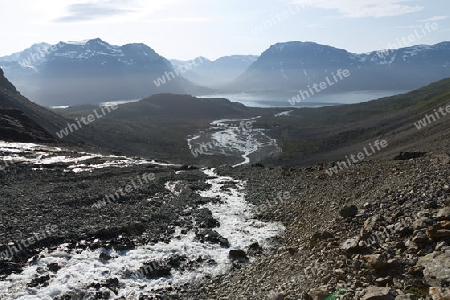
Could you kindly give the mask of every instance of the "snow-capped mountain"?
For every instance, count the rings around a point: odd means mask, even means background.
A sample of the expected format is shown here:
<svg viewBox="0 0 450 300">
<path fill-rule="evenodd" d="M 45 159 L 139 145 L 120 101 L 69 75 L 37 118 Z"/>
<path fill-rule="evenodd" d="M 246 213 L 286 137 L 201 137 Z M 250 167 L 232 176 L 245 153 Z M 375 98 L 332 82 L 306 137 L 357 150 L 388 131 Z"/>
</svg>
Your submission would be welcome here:
<svg viewBox="0 0 450 300">
<path fill-rule="evenodd" d="M 14 53 L 8 56 L 0 57 L 0 63 L 7 62 L 16 62 L 20 65 L 24 67 L 33 67 L 38 65 L 43 62 L 46 52 L 50 50 L 51 45 L 46 43 L 39 43 L 33 45 L 25 50 L 21 52 Z"/>
<path fill-rule="evenodd" d="M 413 89 L 450 76 L 450 42 L 443 42 L 432 46 L 422 45 L 391 50 L 383 50 L 360 54 L 351 53 L 345 50 L 310 42 L 288 42 L 273 45 L 265 51 L 261 55 L 243 74 L 233 81 L 229 88 L 243 90 L 304 90 L 316 83 L 324 82 L 340 69 L 349 71 L 350 75 L 328 90 L 338 89 L 343 90 Z"/>
<path fill-rule="evenodd" d="M 196 87 L 176 73 L 169 61 L 144 44 L 129 44 L 121 46 L 112 45 L 98 38 L 81 42 L 60 42 L 55 45 L 43 44 L 37 44 L 19 53 L 0 58 L 0 66 L 4 69 L 5 73 L 24 95 L 37 103 L 45 105 L 67 105 L 85 103 L 98 103 L 106 101 L 143 98 L 153 94 L 166 92 L 177 93 L 185 93 L 194 91 Z"/>
<path fill-rule="evenodd" d="M 213 61 L 203 57 L 198 57 L 192 60 L 188 61 L 174 60 L 176 59 L 171 60 L 172 65 L 176 68 L 182 68 L 186 65 L 191 63 L 194 67 L 190 70 L 187 70 L 183 75 L 184 77 L 193 82 L 201 85 L 212 86 L 222 85 L 223 84 L 228 83 L 243 73 L 258 57 L 254 55 L 232 55 L 230 56 L 221 57 Z"/>
</svg>

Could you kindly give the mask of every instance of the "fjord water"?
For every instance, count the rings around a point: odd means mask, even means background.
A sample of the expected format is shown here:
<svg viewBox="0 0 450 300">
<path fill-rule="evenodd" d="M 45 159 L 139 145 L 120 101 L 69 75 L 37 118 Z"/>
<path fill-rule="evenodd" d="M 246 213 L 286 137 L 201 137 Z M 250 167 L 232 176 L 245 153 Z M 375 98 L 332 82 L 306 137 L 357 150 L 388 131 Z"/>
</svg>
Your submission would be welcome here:
<svg viewBox="0 0 450 300">
<path fill-rule="evenodd" d="M 238 102 L 250 107 L 259 107 L 263 108 L 278 107 L 317 107 L 359 103 L 390 96 L 406 93 L 406 90 L 375 90 L 371 91 L 356 91 L 336 93 L 317 93 L 304 100 L 300 97 L 302 101 L 293 105 L 288 101 L 298 95 L 298 91 L 286 92 L 280 92 L 252 93 L 248 92 L 224 94 L 214 94 L 198 96 L 200 98 L 226 98 L 233 102 Z"/>
</svg>

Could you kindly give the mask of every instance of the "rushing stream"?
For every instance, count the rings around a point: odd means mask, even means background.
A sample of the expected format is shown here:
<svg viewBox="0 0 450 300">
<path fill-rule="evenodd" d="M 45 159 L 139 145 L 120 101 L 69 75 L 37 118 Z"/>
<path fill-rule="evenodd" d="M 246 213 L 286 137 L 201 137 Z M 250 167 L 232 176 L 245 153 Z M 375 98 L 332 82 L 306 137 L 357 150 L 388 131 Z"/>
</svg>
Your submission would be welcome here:
<svg viewBox="0 0 450 300">
<path fill-rule="evenodd" d="M 210 203 L 203 205 L 210 210 L 214 218 L 220 222 L 220 226 L 214 229 L 229 241 L 230 248 L 221 247 L 219 244 L 203 243 L 197 240 L 193 231 L 177 227 L 169 243 L 159 242 L 152 245 L 139 246 L 132 250 L 122 251 L 99 249 L 93 250 L 69 249 L 67 244 L 63 244 L 53 251 L 45 250 L 40 253 L 39 258 L 30 261 L 21 273 L 9 275 L 6 279 L 0 282 L 0 299 L 30 299 L 49 300 L 62 295 L 76 295 L 82 299 L 89 299 L 96 292 L 109 289 L 105 287 L 97 288 L 90 286 L 93 282 L 118 279 L 117 293 L 110 293 L 111 300 L 123 297 L 127 299 L 138 299 L 139 294 L 150 295 L 152 290 L 195 282 L 202 278 L 222 274 L 230 270 L 231 262 L 229 255 L 229 249 L 246 249 L 250 244 L 257 242 L 264 247 L 271 247 L 272 238 L 283 233 L 284 227 L 278 223 L 267 223 L 252 219 L 255 208 L 245 201 L 245 182 L 224 176 L 218 176 L 213 169 L 204 169 L 203 172 L 208 176 L 207 183 L 211 185 L 209 189 L 198 192 L 201 197 L 210 198 L 221 198 L 217 203 Z M 75 164 L 66 170 L 80 172 L 89 168 L 110 167 L 124 167 L 134 163 L 139 164 L 152 162 L 127 159 L 114 157 L 107 165 L 89 166 L 89 158 L 101 155 L 85 154 L 77 158 L 60 154 L 61 149 L 31 144 L 2 144 L 3 152 L 8 151 L 11 159 L 16 162 L 44 164 L 46 160 L 54 162 L 59 160 Z M 140 267 L 147 261 L 163 261 L 175 256 L 183 256 L 192 261 L 202 261 L 192 268 L 184 270 L 172 270 L 170 275 L 152 279 L 143 276 Z M 31 287 L 27 284 L 41 275 L 50 264 L 57 265 L 61 268 L 51 275 L 47 286 Z M 176 182 L 166 182 L 166 189 L 175 194 Z M 101 253 L 109 255 L 109 260 L 101 259 Z"/>
</svg>

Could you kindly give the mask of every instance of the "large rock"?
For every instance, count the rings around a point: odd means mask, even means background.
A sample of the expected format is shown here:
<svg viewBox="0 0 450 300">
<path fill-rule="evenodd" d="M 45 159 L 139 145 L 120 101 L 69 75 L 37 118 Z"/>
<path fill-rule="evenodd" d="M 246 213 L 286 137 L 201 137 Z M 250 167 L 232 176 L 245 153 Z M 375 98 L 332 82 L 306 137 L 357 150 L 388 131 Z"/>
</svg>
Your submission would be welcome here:
<svg viewBox="0 0 450 300">
<path fill-rule="evenodd" d="M 446 207 L 444 208 L 439 210 L 437 214 L 437 218 L 440 220 L 450 220 L 450 207 Z"/>
<path fill-rule="evenodd" d="M 423 156 L 427 153 L 425 152 L 400 152 L 399 155 L 395 156 L 394 159 L 395 160 L 406 160 L 418 158 Z"/>
<path fill-rule="evenodd" d="M 443 286 L 446 284 L 450 284 L 450 252 L 435 252 L 424 256 L 420 257 L 417 264 L 424 267 L 423 273 L 426 281 L 429 285 L 438 287 Z"/>
<path fill-rule="evenodd" d="M 366 260 L 370 267 L 376 270 L 379 270 L 384 268 L 388 266 L 388 260 L 386 255 L 384 254 L 373 254 L 369 255 L 365 255 L 364 258 Z"/>
<path fill-rule="evenodd" d="M 447 221 L 441 221 L 438 223 L 439 225 L 442 229 L 450 229 L 450 221 L 446 220 Z"/>
<path fill-rule="evenodd" d="M 154 279 L 171 275 L 171 267 L 164 263 L 160 261 L 148 261 L 143 264 L 137 273 L 140 275 L 144 275 L 146 277 L 150 279 Z"/>
<path fill-rule="evenodd" d="M 339 211 L 339 214 L 344 218 L 352 218 L 356 216 L 358 212 L 358 210 L 357 206 L 353 205 L 349 205 L 351 206 L 346 206 Z"/>
<path fill-rule="evenodd" d="M 377 287 L 372 286 L 368 287 L 367 292 L 361 299 L 364 300 L 394 300 L 395 298 L 395 292 L 388 287 Z"/>
<path fill-rule="evenodd" d="M 245 251 L 243 250 L 234 250 L 234 249 L 229 251 L 229 258 L 233 260 L 246 261 L 248 261 L 249 260 Z"/>
<path fill-rule="evenodd" d="M 329 293 L 327 290 L 326 286 L 322 286 L 320 287 L 319 287 L 310 291 L 309 292 L 310 297 L 314 300 L 324 300 L 328 297 Z"/>
<path fill-rule="evenodd" d="M 446 288 L 430 287 L 429 291 L 429 295 L 431 296 L 433 300 L 450 300 L 450 288 Z"/>
<path fill-rule="evenodd" d="M 426 233 L 426 234 L 429 238 L 434 240 L 447 238 L 450 237 L 450 229 L 446 229 L 442 228 L 442 225 L 446 226 L 446 224 L 441 223 L 437 223 L 439 224 L 436 224 L 427 228 Z"/>
<path fill-rule="evenodd" d="M 340 249 L 346 252 L 346 254 L 362 253 L 367 248 L 362 241 L 360 244 L 360 239 L 357 235 L 356 237 L 348 239 L 345 241 L 340 245 Z"/>
<path fill-rule="evenodd" d="M 201 243 L 208 242 L 216 244 L 219 244 L 223 247 L 227 247 L 226 248 L 230 247 L 230 245 L 229 241 L 214 230 L 206 229 L 196 234 L 196 237 Z"/>
<path fill-rule="evenodd" d="M 425 229 L 427 228 L 433 224 L 433 219 L 425 217 L 422 217 L 414 221 L 412 226 L 414 231 L 415 230 Z"/>
</svg>

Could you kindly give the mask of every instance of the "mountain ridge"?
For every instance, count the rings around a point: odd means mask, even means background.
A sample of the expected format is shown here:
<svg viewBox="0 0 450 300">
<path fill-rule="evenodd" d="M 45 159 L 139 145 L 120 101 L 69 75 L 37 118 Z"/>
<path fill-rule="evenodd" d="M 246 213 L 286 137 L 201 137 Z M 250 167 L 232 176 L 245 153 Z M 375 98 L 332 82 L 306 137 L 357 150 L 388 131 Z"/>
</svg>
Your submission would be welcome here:
<svg viewBox="0 0 450 300">
<path fill-rule="evenodd" d="M 23 94 L 37 103 L 49 106 L 54 105 L 65 105 L 89 103 L 93 104 L 109 101 L 143 98 L 149 95 L 167 92 L 178 93 L 192 93 L 196 91 L 209 91 L 191 83 L 183 77 L 176 75 L 169 77 L 161 86 L 154 83 L 157 79 L 174 72 L 174 68 L 168 60 L 156 53 L 153 49 L 142 43 L 136 43 L 119 46 L 113 45 L 97 38 L 81 43 L 71 43 L 61 42 L 46 48 L 45 53 L 34 49 L 43 48 L 35 45 L 27 49 L 20 55 L 15 54 L 13 60 L 0 59 L 0 64 L 4 69 L 5 73 Z"/>
<path fill-rule="evenodd" d="M 245 55 L 231 55 L 211 61 L 202 56 L 190 61 L 168 60 L 143 43 L 131 43 L 120 46 L 112 45 L 98 38 L 80 42 L 61 42 L 55 45 L 41 43 L 9 56 L 0 58 L 0 65 L 5 69 L 5 73 L 24 95 L 38 103 L 46 105 L 66 105 L 87 103 L 91 104 L 117 100 L 128 100 L 146 97 L 153 94 L 165 93 L 186 94 L 208 94 L 225 92 L 248 91 L 252 92 L 305 90 L 309 85 L 318 84 L 338 70 L 349 70 L 351 76 L 332 86 L 327 86 L 325 93 L 365 90 L 411 90 L 450 76 L 450 42 L 443 42 L 433 45 L 418 45 L 396 49 L 385 49 L 359 54 L 331 46 L 310 42 L 291 41 L 273 44 L 259 56 Z"/>
<path fill-rule="evenodd" d="M 348 69 L 352 76 L 331 88 L 327 88 L 326 92 L 360 90 L 411 90 L 430 83 L 450 76 L 450 42 L 442 42 L 431 46 L 425 45 L 407 47 L 396 49 L 379 50 L 361 54 L 351 53 L 346 50 L 311 42 L 291 41 L 272 45 L 240 76 L 226 87 L 230 90 L 265 91 L 274 90 L 297 90 L 306 89 L 308 85 L 324 81 L 326 77 L 339 70 Z M 420 72 L 415 71 L 420 68 Z"/>
</svg>

